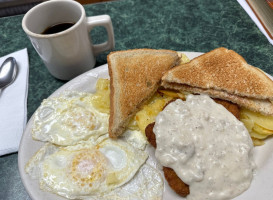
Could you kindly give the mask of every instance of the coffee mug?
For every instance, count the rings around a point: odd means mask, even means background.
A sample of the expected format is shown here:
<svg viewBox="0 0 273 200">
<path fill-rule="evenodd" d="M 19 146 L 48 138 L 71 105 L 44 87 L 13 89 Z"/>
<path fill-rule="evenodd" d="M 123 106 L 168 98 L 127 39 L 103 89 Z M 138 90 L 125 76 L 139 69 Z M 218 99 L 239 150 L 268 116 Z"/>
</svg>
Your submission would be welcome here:
<svg viewBox="0 0 273 200">
<path fill-rule="evenodd" d="M 86 17 L 85 10 L 81 4 L 72 0 L 51 0 L 37 5 L 27 12 L 23 18 L 22 23 L 23 29 L 28 36 L 32 44 L 52 75 L 57 78 L 63 80 L 69 80 L 93 68 L 95 64 L 95 56 L 100 53 L 114 48 L 115 43 L 114 38 L 114 34 L 111 19 L 108 15 L 103 15 L 88 17 Z M 90 39 L 90 31 L 96 26 L 103 26 L 107 30 L 108 40 L 101 44 L 93 45 Z"/>
</svg>

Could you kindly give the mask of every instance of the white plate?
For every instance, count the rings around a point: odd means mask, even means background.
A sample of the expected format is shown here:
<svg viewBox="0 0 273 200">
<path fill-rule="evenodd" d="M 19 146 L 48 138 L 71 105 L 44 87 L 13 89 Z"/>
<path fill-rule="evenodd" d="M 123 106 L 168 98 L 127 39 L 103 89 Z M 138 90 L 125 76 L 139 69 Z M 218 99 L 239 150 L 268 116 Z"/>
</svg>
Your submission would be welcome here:
<svg viewBox="0 0 273 200">
<path fill-rule="evenodd" d="M 267 139 L 265 145 L 259 147 L 255 147 L 254 155 L 257 166 L 257 170 L 251 185 L 249 189 L 241 195 L 234 199 L 239 200 L 249 200 L 264 199 L 266 200 L 273 199 L 273 175 L 272 171 L 273 167 L 273 138 Z M 46 192 L 40 190 L 38 180 L 32 180 L 25 172 L 24 168 L 29 159 L 41 148 L 44 143 L 42 142 L 32 140 L 31 131 L 33 122 L 33 118 L 32 116 L 27 125 L 24 133 L 22 137 L 19 149 L 18 161 L 19 167 L 19 171 L 24 185 L 28 193 L 33 200 L 61 200 L 65 199 L 57 195 Z M 108 72 L 107 64 L 101 66 L 87 72 L 81 75 L 70 81 L 64 85 L 54 92 L 51 96 L 57 96 L 66 90 L 73 90 L 85 92 L 95 92 L 95 85 L 98 78 L 105 78 L 109 77 Z M 165 183 L 165 187 L 164 192 L 163 199 L 181 200 L 185 198 L 180 197 L 169 188 L 168 184 Z M 191 59 L 198 56 L 203 53 L 191 52 L 183 52 Z M 150 154 L 150 160 L 154 160 L 153 150 L 149 149 L 148 152 Z M 269 77 L 273 79 L 270 75 Z"/>
</svg>

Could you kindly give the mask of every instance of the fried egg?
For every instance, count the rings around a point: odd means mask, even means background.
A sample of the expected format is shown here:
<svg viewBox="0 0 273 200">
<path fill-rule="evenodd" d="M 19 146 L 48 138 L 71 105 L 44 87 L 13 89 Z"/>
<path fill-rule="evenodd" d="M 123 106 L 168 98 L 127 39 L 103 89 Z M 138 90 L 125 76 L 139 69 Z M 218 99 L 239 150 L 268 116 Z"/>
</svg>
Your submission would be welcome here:
<svg viewBox="0 0 273 200">
<path fill-rule="evenodd" d="M 145 150 L 145 148 L 148 142 L 146 137 L 141 131 L 137 130 L 133 130 L 127 129 L 120 137 L 120 139 L 125 141 L 127 142 L 136 148 L 140 149 L 141 150 Z"/>
<path fill-rule="evenodd" d="M 111 200 L 115 199 L 116 200 L 158 200 L 162 199 L 163 194 L 163 190 L 164 184 L 163 179 L 159 171 L 151 166 L 147 164 L 144 164 L 139 170 L 138 172 L 132 180 L 122 186 L 117 188 L 109 193 L 105 193 L 97 196 L 89 197 L 88 200 Z"/>
<path fill-rule="evenodd" d="M 33 124 L 32 135 L 33 139 L 43 141 L 47 141 L 59 145 L 73 145 L 77 143 L 82 140 L 85 140 L 91 137 L 91 138 L 95 139 L 104 134 L 108 133 L 108 122 L 109 114 L 99 112 L 98 110 L 93 107 L 91 101 L 93 94 L 89 93 L 71 92 L 67 92 L 58 97 L 49 98 L 44 100 L 41 105 L 37 110 L 34 115 L 34 120 Z"/>
<path fill-rule="evenodd" d="M 108 193 L 114 189 L 123 185 L 132 179 L 133 177 L 146 160 L 148 156 L 146 152 L 138 149 L 121 140 L 113 140 L 108 138 L 96 145 L 89 141 L 82 142 L 74 146 L 58 147 L 49 143 L 42 147 L 27 164 L 25 168 L 26 171 L 31 177 L 39 179 L 41 189 L 58 194 L 67 198 L 73 199 L 78 198 L 83 199 L 89 196 L 100 195 L 104 193 Z"/>
</svg>

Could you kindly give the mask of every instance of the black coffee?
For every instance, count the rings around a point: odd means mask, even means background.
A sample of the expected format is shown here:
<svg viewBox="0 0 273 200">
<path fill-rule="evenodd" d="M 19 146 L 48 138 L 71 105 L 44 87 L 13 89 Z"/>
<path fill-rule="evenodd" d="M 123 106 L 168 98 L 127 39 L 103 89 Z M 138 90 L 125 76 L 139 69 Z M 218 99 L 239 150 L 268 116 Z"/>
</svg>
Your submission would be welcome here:
<svg viewBox="0 0 273 200">
<path fill-rule="evenodd" d="M 41 34 L 52 34 L 60 32 L 65 30 L 73 26 L 76 23 L 66 22 L 64 23 L 55 24 L 46 28 Z"/>
</svg>

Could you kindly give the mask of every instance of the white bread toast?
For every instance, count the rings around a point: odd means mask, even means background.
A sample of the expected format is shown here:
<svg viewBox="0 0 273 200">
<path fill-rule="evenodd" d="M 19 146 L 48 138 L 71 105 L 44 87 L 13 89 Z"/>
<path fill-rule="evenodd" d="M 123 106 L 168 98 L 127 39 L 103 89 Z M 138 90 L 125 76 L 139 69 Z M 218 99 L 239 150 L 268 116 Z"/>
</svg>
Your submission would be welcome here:
<svg viewBox="0 0 273 200">
<path fill-rule="evenodd" d="M 161 78 L 165 72 L 174 66 L 179 62 L 179 58 L 177 52 L 169 50 L 139 49 L 131 50 L 113 52 L 108 55 L 107 59 L 110 78 L 110 107 L 109 130 L 109 136 L 112 138 L 116 138 L 124 132 L 131 119 L 145 102 L 155 93 L 160 85 Z"/>
<path fill-rule="evenodd" d="M 188 63 L 178 66 L 168 71 L 162 78 L 162 85 L 164 88 L 190 92 L 195 93 L 205 93 L 213 97 L 214 97 L 230 101 L 248 109 L 267 115 L 273 115 L 273 106 L 272 102 L 273 96 L 273 81 L 268 77 L 267 77 L 263 71 L 250 65 L 237 53 L 231 50 L 221 47 L 204 54 L 194 59 Z"/>
<path fill-rule="evenodd" d="M 259 69 L 247 64 L 243 57 L 231 50 L 221 47 L 204 54 L 194 59 L 188 63 L 176 67 L 170 70 L 162 79 L 164 82 L 184 84 L 205 89 L 210 89 L 224 91 L 230 94 L 260 99 L 269 99 L 273 100 L 273 81 L 268 77 Z"/>
</svg>

